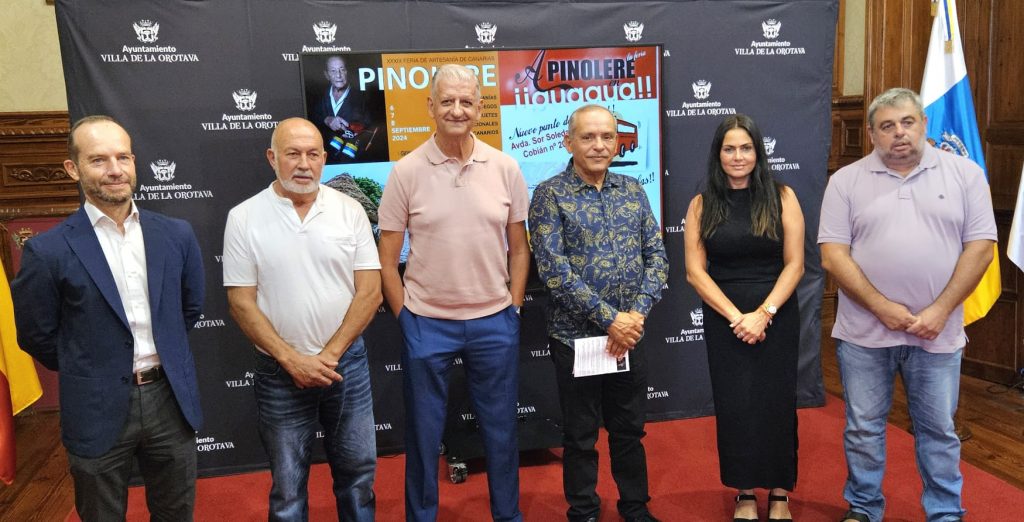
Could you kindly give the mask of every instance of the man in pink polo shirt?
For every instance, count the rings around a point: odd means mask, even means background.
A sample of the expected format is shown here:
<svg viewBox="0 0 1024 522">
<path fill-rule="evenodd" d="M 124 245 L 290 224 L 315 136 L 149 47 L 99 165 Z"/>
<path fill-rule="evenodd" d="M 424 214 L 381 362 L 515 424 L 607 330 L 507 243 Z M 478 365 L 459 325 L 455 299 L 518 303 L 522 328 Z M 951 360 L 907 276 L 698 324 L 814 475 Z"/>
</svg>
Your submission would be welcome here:
<svg viewBox="0 0 1024 522">
<path fill-rule="evenodd" d="M 875 522 L 882 520 L 885 503 L 881 488 L 885 464 L 885 431 L 896 372 L 902 375 L 914 429 L 917 463 L 924 484 L 922 502 L 928 521 L 960 520 L 964 513 L 961 502 L 962 476 L 959 469 L 960 442 L 954 430 L 953 417 L 957 404 L 961 360 L 965 343 L 962 302 L 977 285 L 991 260 L 996 230 L 988 185 L 979 166 L 971 160 L 930 147 L 926 140 L 926 120 L 919 95 L 907 89 L 895 88 L 880 94 L 867 109 L 873 153 L 833 174 L 822 202 L 818 239 L 824 268 L 834 277 L 841 290 L 834 332 L 847 409 L 844 443 L 849 473 L 843 495 L 850 506 L 842 521 Z"/>
<path fill-rule="evenodd" d="M 438 505 L 438 450 L 445 423 L 448 374 L 457 357 L 463 359 L 469 391 L 484 441 L 492 517 L 497 521 L 521 521 L 519 506 L 517 423 L 519 340 L 519 309 L 523 302 L 530 258 L 525 226 L 529 203 L 525 181 L 514 159 L 477 139 L 471 131 L 479 117 L 482 103 L 479 83 L 473 71 L 461 65 L 441 65 L 433 78 L 427 110 L 436 123 L 436 134 L 395 164 L 385 187 L 379 211 L 381 275 L 384 295 L 400 322 L 406 345 L 402 358 L 406 415 L 406 519 L 410 521 L 436 521 Z M 409 236 L 409 253 L 403 280 L 399 272 L 399 261 L 406 230 Z"/>
</svg>

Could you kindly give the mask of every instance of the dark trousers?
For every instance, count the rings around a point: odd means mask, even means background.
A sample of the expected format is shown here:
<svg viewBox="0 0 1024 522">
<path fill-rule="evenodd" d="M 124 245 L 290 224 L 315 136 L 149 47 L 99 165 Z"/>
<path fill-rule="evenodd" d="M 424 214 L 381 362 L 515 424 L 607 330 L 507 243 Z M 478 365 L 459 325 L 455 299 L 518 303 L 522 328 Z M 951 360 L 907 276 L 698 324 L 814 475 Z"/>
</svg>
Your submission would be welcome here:
<svg viewBox="0 0 1024 522">
<path fill-rule="evenodd" d="M 195 496 L 196 466 L 196 453 L 195 434 L 181 413 L 168 381 L 164 379 L 133 388 L 130 401 L 130 412 L 119 440 L 108 452 L 98 458 L 85 458 L 68 453 L 68 457 L 75 488 L 75 504 L 80 518 L 85 522 L 116 520 L 124 520 L 126 515 L 128 488 L 133 456 L 137 458 L 144 481 L 147 505 L 153 521 L 179 522 L 192 520 Z"/>
<path fill-rule="evenodd" d="M 644 436 L 646 379 L 647 374 L 646 357 L 641 345 L 630 353 L 630 372 L 573 378 L 574 349 L 554 339 L 550 339 L 551 356 L 555 365 L 563 420 L 563 486 L 566 499 L 569 504 L 567 515 L 570 521 L 599 516 L 600 499 L 596 492 L 598 472 L 598 454 L 595 447 L 602 418 L 608 435 L 612 474 L 619 491 L 618 512 L 626 519 L 646 514 L 649 501 L 646 456 L 641 440 Z"/>
</svg>

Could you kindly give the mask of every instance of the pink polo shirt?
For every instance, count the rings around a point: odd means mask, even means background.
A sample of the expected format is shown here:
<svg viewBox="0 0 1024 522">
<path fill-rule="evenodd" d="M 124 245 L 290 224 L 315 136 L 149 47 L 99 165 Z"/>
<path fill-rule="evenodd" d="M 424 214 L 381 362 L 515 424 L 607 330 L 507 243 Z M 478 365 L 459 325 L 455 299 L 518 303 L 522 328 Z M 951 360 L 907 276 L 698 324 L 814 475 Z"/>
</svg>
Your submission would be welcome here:
<svg viewBox="0 0 1024 522">
<path fill-rule="evenodd" d="M 474 137 L 475 142 L 472 156 L 463 164 L 443 154 L 432 137 L 396 163 L 386 183 L 378 213 L 380 229 L 390 231 L 408 231 L 410 246 L 404 277 L 405 306 L 415 314 L 433 318 L 463 320 L 487 316 L 508 307 L 512 302 L 508 287 L 509 280 L 506 231 L 507 224 L 525 221 L 528 213 L 528 198 L 526 184 L 518 164 L 511 157 Z"/>
<path fill-rule="evenodd" d="M 933 302 L 947 285 L 966 242 L 986 239 L 996 241 L 997 235 L 988 183 L 978 165 L 967 159 L 928 146 L 924 152 L 919 166 L 905 177 L 888 170 L 876 152 L 836 172 L 829 181 L 822 204 L 818 243 L 849 244 L 851 255 L 872 285 L 890 300 L 903 304 L 916 314 Z M 917 346 L 932 353 L 950 353 L 966 345 L 962 304 L 952 312 L 943 330 L 936 339 L 929 341 L 902 331 L 891 331 L 869 311 L 840 292 L 837 315 L 832 336 L 864 347 Z"/>
</svg>

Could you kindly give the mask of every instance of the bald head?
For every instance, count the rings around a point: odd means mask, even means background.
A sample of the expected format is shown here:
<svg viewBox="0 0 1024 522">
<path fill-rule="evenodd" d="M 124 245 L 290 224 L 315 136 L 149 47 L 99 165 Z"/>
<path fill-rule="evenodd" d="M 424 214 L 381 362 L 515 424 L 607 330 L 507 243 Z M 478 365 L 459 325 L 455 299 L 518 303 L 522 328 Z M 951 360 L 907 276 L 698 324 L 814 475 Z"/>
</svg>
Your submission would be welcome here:
<svg viewBox="0 0 1024 522">
<path fill-rule="evenodd" d="M 296 139 L 314 139 L 318 143 L 321 150 L 323 149 L 323 141 L 319 131 L 312 123 L 305 119 L 296 117 L 287 119 L 279 122 L 272 135 L 271 142 L 271 149 L 278 151 L 282 150 L 281 145 Z"/>
</svg>

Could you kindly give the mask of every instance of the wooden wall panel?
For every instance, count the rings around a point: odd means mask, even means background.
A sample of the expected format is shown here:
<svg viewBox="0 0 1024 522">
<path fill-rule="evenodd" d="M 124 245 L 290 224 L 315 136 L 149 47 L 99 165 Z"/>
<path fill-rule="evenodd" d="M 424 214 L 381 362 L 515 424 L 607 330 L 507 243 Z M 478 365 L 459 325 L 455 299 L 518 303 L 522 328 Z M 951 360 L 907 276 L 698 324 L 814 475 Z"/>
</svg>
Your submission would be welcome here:
<svg viewBox="0 0 1024 522">
<path fill-rule="evenodd" d="M 29 113 L 0 113 L 0 233 L 0 259 L 9 278 L 13 276 L 12 254 L 23 236 L 34 234 L 23 227 L 8 227 L 12 223 L 27 218 L 67 216 L 79 207 L 79 194 L 76 183 L 69 178 L 62 165 L 67 156 L 67 136 L 70 129 L 67 112 L 34 112 Z"/>
<path fill-rule="evenodd" d="M 905 87 L 919 90 L 923 73 L 931 21 L 929 1 L 921 0 L 868 0 L 866 15 L 865 46 L 865 84 L 864 99 L 866 104 L 883 91 L 892 87 Z"/>
<path fill-rule="evenodd" d="M 1024 97 L 1021 90 L 1024 85 L 1024 64 L 1021 53 L 1024 49 L 1024 8 L 1019 0 L 987 0 L 979 4 L 995 3 L 990 18 L 984 20 L 986 26 L 991 22 L 992 34 L 988 42 L 990 46 L 991 68 L 987 71 L 978 71 L 991 73 L 990 101 L 988 111 L 989 125 L 1015 125 L 1019 134 L 1020 127 L 1024 125 Z"/>
</svg>

